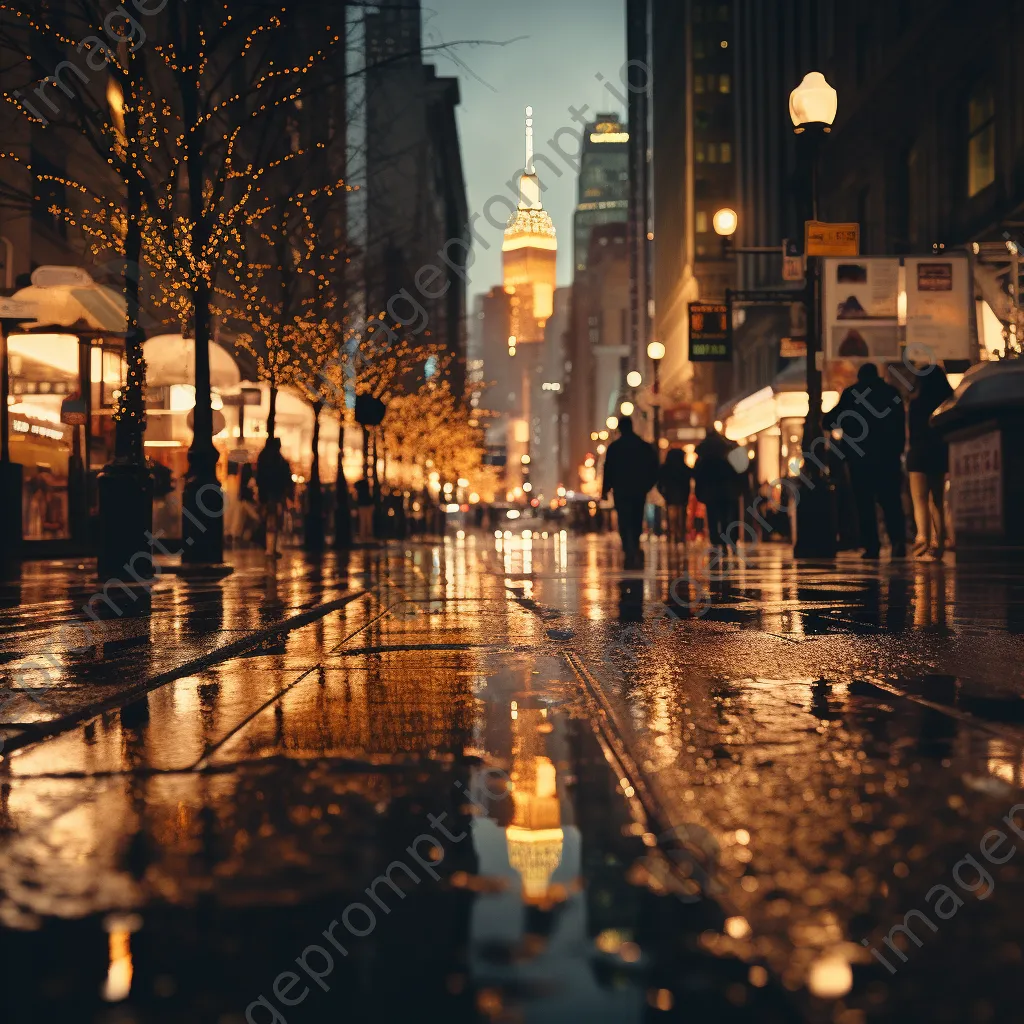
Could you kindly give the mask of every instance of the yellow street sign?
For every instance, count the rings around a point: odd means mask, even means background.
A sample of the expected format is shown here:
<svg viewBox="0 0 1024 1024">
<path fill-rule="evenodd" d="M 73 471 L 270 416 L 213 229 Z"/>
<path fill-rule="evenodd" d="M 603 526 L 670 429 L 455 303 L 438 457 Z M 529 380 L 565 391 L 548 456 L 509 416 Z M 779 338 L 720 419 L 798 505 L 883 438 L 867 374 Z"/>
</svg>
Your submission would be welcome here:
<svg viewBox="0 0 1024 1024">
<path fill-rule="evenodd" d="M 829 256 L 854 257 L 859 255 L 859 223 L 827 223 L 808 220 L 805 224 L 805 253 L 809 256 Z"/>
</svg>

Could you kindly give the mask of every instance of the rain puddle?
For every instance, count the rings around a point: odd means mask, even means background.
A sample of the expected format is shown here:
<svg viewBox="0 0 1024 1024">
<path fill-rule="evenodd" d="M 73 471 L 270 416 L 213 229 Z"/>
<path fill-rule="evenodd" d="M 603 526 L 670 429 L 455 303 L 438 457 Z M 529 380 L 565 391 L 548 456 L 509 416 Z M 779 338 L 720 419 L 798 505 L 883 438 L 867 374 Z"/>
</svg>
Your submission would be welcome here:
<svg viewBox="0 0 1024 1024">
<path fill-rule="evenodd" d="M 440 657 L 421 650 L 335 657 L 327 671 L 309 672 L 246 724 L 206 767 L 159 768 L 173 749 L 201 752 L 210 740 L 183 740 L 191 722 L 208 736 L 223 734 L 237 678 L 252 681 L 257 662 L 241 658 L 198 686 L 195 704 L 182 684 L 173 703 L 151 694 L 147 701 L 53 743 L 69 770 L 31 775 L 47 758 L 25 751 L 23 775 L 8 774 L 0 787 L 1 957 L 9 979 L 4 1018 L 14 1024 L 51 1020 L 125 1024 L 180 1022 L 291 1024 L 332 1019 L 486 1021 L 795 1020 L 764 970 L 706 952 L 699 936 L 727 927 L 718 905 L 679 887 L 685 873 L 670 836 L 664 852 L 596 729 L 578 680 L 561 658 L 452 650 Z M 381 764 L 353 761 L 356 735 L 369 736 Z"/>
</svg>

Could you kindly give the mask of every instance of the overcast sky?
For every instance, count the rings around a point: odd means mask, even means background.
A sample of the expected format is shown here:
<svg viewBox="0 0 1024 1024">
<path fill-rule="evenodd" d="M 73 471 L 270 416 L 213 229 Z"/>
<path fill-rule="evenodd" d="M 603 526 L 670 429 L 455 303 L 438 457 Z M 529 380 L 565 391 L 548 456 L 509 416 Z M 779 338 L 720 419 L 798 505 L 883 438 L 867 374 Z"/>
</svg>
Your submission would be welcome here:
<svg viewBox="0 0 1024 1024">
<path fill-rule="evenodd" d="M 488 225 L 482 214 L 490 197 L 508 193 L 504 183 L 521 171 L 525 159 L 524 108 L 533 104 L 538 153 L 546 151 L 566 170 L 559 180 L 545 180 L 544 204 L 553 217 L 558 237 L 558 284 L 572 282 L 571 214 L 575 202 L 576 174 L 546 146 L 559 127 L 574 127 L 568 108 L 590 105 L 590 113 L 614 111 L 625 117 L 624 107 L 595 76 L 600 74 L 624 96 L 621 80 L 625 58 L 625 0 L 423 0 L 424 48 L 464 40 L 482 40 L 506 45 L 456 46 L 450 55 L 427 52 L 424 60 L 437 65 L 439 74 L 459 77 L 461 93 L 459 122 L 470 213 L 479 212 L 478 231 L 492 245 L 488 251 L 476 244 L 470 294 L 482 292 L 500 282 L 500 231 Z M 496 221 L 507 215 L 507 209 L 496 204 L 490 208 Z M 563 136 L 567 152 L 573 145 L 568 136 Z"/>
</svg>

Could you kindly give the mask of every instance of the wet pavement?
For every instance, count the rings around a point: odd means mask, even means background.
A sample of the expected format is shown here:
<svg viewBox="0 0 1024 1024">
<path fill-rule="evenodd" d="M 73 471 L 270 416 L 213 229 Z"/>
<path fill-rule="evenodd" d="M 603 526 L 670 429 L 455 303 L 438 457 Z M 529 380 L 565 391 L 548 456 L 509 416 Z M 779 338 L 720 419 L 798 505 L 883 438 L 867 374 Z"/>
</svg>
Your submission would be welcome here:
<svg viewBox="0 0 1024 1024">
<path fill-rule="evenodd" d="M 397 545 L 312 571 L 297 558 L 282 619 L 346 591 L 360 595 L 245 652 L 191 671 L 51 736 L 10 750 L 0 769 L 0 959 L 9 978 L 9 1021 L 202 1022 L 444 1019 L 474 1021 L 979 1021 L 1016 1019 L 1023 935 L 1024 853 L 1022 645 L 1024 580 L 1006 573 L 910 562 L 795 566 L 782 546 L 754 548 L 720 565 L 651 543 L 644 573 L 626 573 L 610 539 L 518 532 L 451 536 L 441 545 Z M 258 626 L 265 602 L 255 569 L 203 587 L 223 608 L 214 632 Z M 165 644 L 174 601 L 157 594 L 141 646 Z"/>
<path fill-rule="evenodd" d="M 358 553 L 339 560 L 333 552 L 313 561 L 292 550 L 270 564 L 258 551 L 246 550 L 229 553 L 232 572 L 222 579 L 182 577 L 167 559 L 151 586 L 128 586 L 96 580 L 94 562 L 26 562 L 19 579 L 0 583 L 0 739 L 7 750 L 71 726 L 99 707 L 115 707 L 153 687 L 260 643 L 274 644 L 273 628 L 283 622 L 293 624 L 315 618 L 357 593 L 367 569 Z"/>
</svg>

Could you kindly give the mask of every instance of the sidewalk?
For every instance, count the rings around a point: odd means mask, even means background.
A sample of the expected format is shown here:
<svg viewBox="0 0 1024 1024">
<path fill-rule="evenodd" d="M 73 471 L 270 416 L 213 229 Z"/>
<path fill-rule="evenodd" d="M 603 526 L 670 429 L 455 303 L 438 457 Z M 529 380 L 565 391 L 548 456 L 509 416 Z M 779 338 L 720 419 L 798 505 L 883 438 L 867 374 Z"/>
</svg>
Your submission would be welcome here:
<svg viewBox="0 0 1024 1024">
<path fill-rule="evenodd" d="M 0 738 L 6 751 L 66 728 L 85 717 L 119 705 L 157 685 L 254 648 L 280 642 L 278 634 L 336 609 L 360 590 L 350 579 L 350 570 L 359 573 L 361 552 L 340 557 L 333 551 L 314 558 L 292 548 L 272 564 L 257 550 L 243 550 L 225 553 L 233 572 L 220 580 L 178 577 L 170 560 L 162 560 L 161 571 L 152 588 L 124 588 L 97 580 L 94 561 L 40 561 L 24 563 L 20 581 L 0 583 Z"/>
<path fill-rule="evenodd" d="M 407 543 L 352 556 L 350 586 L 366 593 L 267 646 L 184 675 L 113 713 L 97 715 L 0 760 L 0 923 L 0 958 L 22 982 L 12 993 L 12 1022 L 69 1018 L 96 1024 L 265 1021 L 410 1020 L 428 1004 L 437 1019 L 469 1022 L 584 1019 L 602 1024 L 684 1019 L 760 1024 L 876 1024 L 1015 1020 L 1024 926 L 1024 725 L 1020 635 L 1024 630 L 1024 579 L 1005 572 L 909 562 L 796 564 L 782 545 L 748 549 L 709 579 L 701 560 L 651 544 L 644 572 L 624 572 L 615 540 L 522 529 L 499 536 L 468 531 L 432 546 Z M 219 628 L 247 632 L 267 600 L 255 567 L 250 589 L 222 581 Z M 273 584 L 291 612 L 305 607 L 330 577 L 295 555 Z M 181 581 L 168 581 L 154 624 L 210 620 Z M 487 778 L 512 781 L 487 800 Z"/>
</svg>

